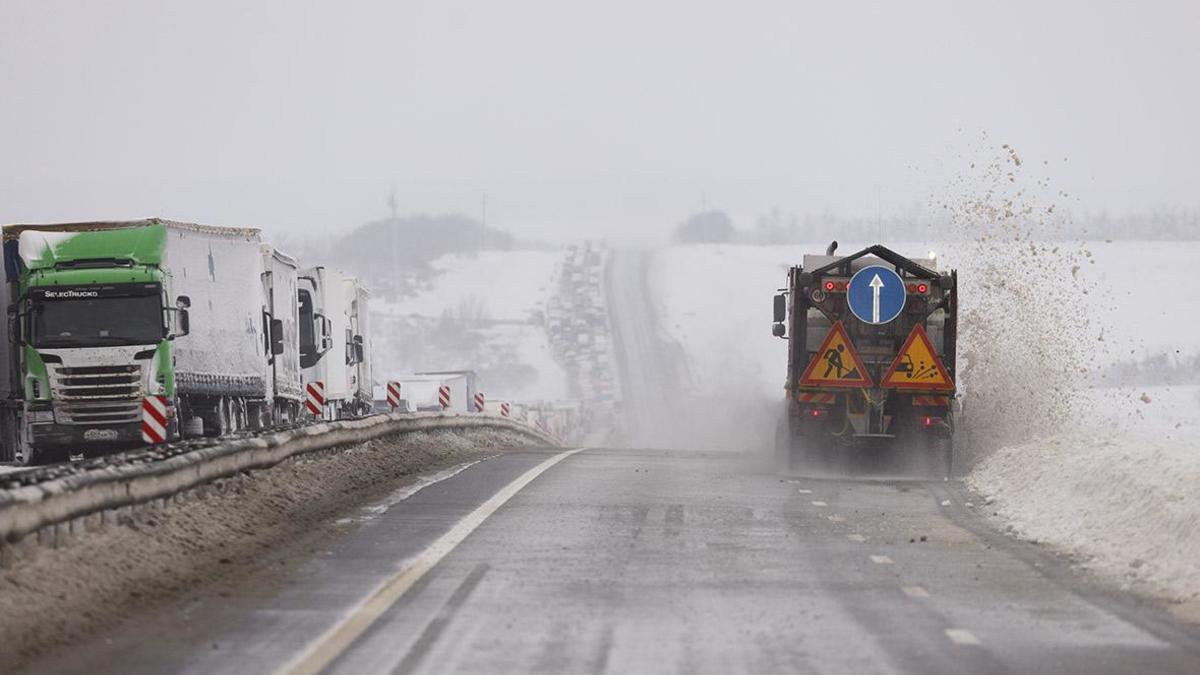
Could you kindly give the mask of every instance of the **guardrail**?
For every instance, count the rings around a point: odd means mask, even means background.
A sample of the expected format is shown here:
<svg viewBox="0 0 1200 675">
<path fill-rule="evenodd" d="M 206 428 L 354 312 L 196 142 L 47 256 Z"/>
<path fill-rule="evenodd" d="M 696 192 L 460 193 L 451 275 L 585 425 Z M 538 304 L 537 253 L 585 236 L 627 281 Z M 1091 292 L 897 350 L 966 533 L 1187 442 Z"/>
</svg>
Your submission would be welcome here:
<svg viewBox="0 0 1200 675">
<path fill-rule="evenodd" d="M 375 415 L 360 419 L 323 423 L 220 443 L 151 462 L 116 464 L 8 490 L 0 490 L 0 543 L 15 543 L 31 533 L 93 514 L 166 498 L 240 472 L 271 467 L 291 457 L 361 443 L 386 436 L 432 430 L 499 429 L 519 433 L 540 443 L 558 447 L 557 440 L 533 427 L 507 418 L 488 414 L 437 413 Z"/>
</svg>

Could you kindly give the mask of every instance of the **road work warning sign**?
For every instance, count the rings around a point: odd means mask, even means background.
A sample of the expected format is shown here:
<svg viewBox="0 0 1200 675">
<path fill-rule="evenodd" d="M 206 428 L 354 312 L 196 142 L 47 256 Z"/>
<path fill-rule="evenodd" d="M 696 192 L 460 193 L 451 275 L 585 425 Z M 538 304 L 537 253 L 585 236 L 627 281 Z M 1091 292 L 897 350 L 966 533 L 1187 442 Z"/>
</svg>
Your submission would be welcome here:
<svg viewBox="0 0 1200 675">
<path fill-rule="evenodd" d="M 882 386 L 891 388 L 947 391 L 954 390 L 954 385 L 946 368 L 936 353 L 923 326 L 918 323 L 909 335 L 895 360 L 882 380 Z"/>
<path fill-rule="evenodd" d="M 841 321 L 836 321 L 802 375 L 799 385 L 803 387 L 871 387 L 872 382 L 863 363 L 853 347 Z"/>
</svg>

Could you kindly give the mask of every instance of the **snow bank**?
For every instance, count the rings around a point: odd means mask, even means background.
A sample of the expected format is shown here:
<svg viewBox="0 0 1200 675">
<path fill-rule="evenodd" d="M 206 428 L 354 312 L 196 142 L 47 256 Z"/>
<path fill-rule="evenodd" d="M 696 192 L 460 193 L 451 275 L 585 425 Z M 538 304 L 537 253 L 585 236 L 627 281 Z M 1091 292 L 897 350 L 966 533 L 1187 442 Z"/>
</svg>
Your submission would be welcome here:
<svg viewBox="0 0 1200 675">
<path fill-rule="evenodd" d="M 1200 387 L 1098 390 L 1086 393 L 1092 414 L 1054 436 L 1002 448 L 984 460 L 967 478 L 968 486 L 986 496 L 990 511 L 1019 537 L 1046 543 L 1082 558 L 1085 566 L 1116 582 L 1177 601 L 1200 599 L 1200 434 Z"/>
</svg>

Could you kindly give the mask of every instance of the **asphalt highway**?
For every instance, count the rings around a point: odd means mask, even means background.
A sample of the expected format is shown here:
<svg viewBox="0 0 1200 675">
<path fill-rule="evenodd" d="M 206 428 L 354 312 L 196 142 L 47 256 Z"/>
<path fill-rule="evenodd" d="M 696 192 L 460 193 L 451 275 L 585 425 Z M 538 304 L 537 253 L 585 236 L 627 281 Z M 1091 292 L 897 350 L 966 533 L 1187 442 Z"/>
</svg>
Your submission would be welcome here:
<svg viewBox="0 0 1200 675">
<path fill-rule="evenodd" d="M 857 479 L 818 479 L 780 474 L 752 456 L 677 451 L 589 449 L 572 454 L 549 449 L 511 453 L 433 477 L 423 488 L 329 526 L 337 531 L 327 549 L 293 567 L 282 584 L 248 584 L 230 597 L 212 597 L 133 621 L 32 666 L 33 673 L 216 673 L 587 673 L 806 672 L 839 673 L 1200 673 L 1200 639 L 1195 628 L 1174 621 L 1165 612 L 1088 582 L 1046 550 L 996 534 L 956 483 Z"/>
</svg>

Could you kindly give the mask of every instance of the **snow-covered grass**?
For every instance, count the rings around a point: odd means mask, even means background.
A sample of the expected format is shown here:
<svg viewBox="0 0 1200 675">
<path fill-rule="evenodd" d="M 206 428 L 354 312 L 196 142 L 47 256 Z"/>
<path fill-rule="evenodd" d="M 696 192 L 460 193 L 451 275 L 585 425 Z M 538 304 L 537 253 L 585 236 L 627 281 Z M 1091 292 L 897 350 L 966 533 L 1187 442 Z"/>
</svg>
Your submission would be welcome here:
<svg viewBox="0 0 1200 675">
<path fill-rule="evenodd" d="M 1083 558 L 1085 565 L 1111 579 L 1178 601 L 1200 599 L 1200 448 L 1200 387 L 1185 387 L 1094 390 L 1086 396 L 1093 404 L 1091 416 L 1051 437 L 1002 448 L 984 460 L 967 478 L 968 486 L 986 496 L 991 511 L 1018 536 L 1048 544 Z"/>
</svg>

